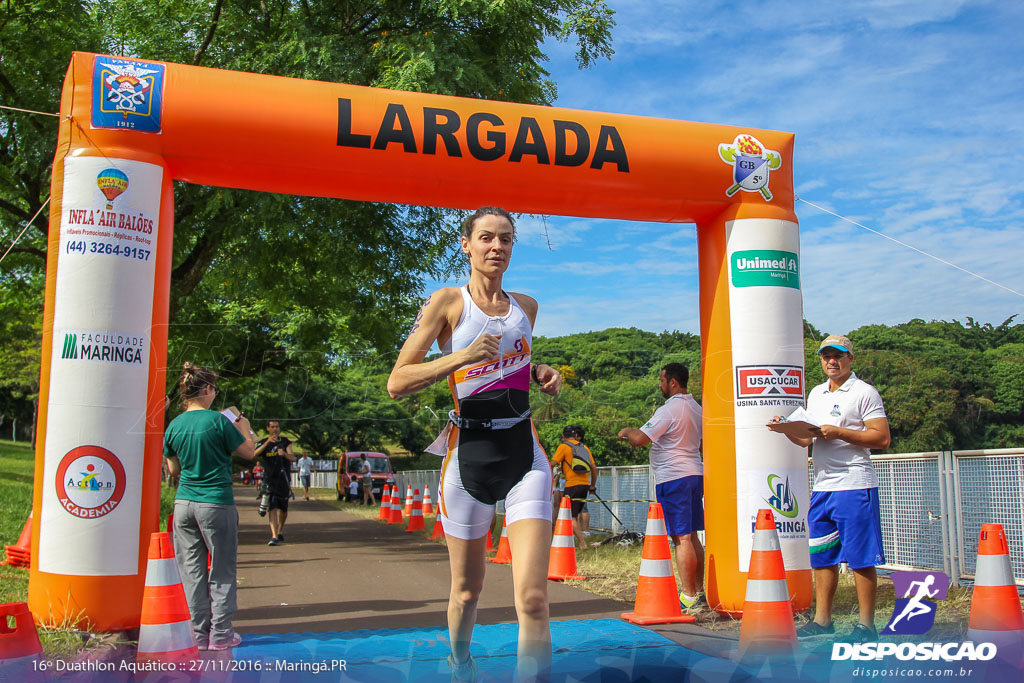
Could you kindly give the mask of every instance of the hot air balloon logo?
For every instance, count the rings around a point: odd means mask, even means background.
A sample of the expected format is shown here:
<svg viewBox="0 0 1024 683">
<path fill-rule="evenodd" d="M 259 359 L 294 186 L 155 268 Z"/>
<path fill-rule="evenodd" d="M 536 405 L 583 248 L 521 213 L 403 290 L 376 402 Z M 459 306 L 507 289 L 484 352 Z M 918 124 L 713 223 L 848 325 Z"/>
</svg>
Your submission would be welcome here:
<svg viewBox="0 0 1024 683">
<path fill-rule="evenodd" d="M 114 200 L 128 188 L 129 184 L 128 176 L 123 172 L 117 169 L 109 168 L 100 172 L 97 177 L 97 185 L 107 199 L 106 209 L 112 209 Z"/>
</svg>

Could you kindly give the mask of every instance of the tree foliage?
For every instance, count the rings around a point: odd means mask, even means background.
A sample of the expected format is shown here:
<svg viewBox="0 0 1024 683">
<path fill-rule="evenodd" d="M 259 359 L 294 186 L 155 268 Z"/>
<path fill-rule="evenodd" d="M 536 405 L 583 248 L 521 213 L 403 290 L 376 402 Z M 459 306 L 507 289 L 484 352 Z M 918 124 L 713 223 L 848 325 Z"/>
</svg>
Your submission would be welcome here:
<svg viewBox="0 0 1024 683">
<path fill-rule="evenodd" d="M 237 0 L 166 0 L 141 4 L 133 0 L 24 0 L 0 3 L 0 104 L 43 112 L 58 112 L 61 86 L 73 49 L 290 77 L 545 105 L 553 102 L 557 91 L 545 68 L 544 40 L 574 41 L 580 66 L 611 55 L 612 12 L 602 0 L 544 0 L 540 1 L 440 0 L 410 3 L 391 0 Z M 169 389 L 184 359 L 219 369 L 231 402 L 244 404 L 250 379 L 302 370 L 337 382 L 338 358 L 353 353 L 390 352 L 417 308 L 424 277 L 443 278 L 463 265 L 455 249 L 459 212 L 428 208 L 277 195 L 177 183 L 175 189 L 175 232 L 170 305 Z M 0 313 L 6 315 L 0 344 L 18 352 L 6 357 L 0 392 L 34 397 L 37 379 L 42 291 L 48 228 L 47 203 L 58 118 L 0 109 L 0 244 L 9 245 L 27 224 L 27 230 L 0 268 Z"/>
</svg>

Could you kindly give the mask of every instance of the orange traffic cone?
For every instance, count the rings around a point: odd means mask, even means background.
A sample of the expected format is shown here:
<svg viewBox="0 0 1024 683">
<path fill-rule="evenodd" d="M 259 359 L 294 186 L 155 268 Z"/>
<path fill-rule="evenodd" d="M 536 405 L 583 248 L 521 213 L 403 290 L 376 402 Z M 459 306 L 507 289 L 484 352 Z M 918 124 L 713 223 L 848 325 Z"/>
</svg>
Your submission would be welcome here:
<svg viewBox="0 0 1024 683">
<path fill-rule="evenodd" d="M 488 559 L 492 562 L 502 564 L 510 564 L 512 560 L 507 531 L 507 522 L 503 519 L 502 531 L 500 537 L 496 556 Z"/>
<path fill-rule="evenodd" d="M 413 490 L 411 485 L 407 485 L 407 491 L 403 511 L 402 509 L 403 515 L 407 517 L 411 514 L 413 499 Z"/>
<path fill-rule="evenodd" d="M 403 524 L 404 520 L 402 511 L 401 498 L 397 495 L 392 495 L 391 500 L 391 509 L 388 524 Z"/>
<path fill-rule="evenodd" d="M 199 653 L 193 634 L 189 611 L 169 535 L 165 532 L 158 532 L 151 535 L 138 641 L 137 658 L 139 662 L 152 661 L 174 664 L 179 668 L 191 661 L 199 660 Z"/>
<path fill-rule="evenodd" d="M 16 544 L 5 546 L 6 558 L 2 564 L 17 567 L 29 567 L 31 556 L 31 540 L 32 514 L 30 513 Z"/>
<path fill-rule="evenodd" d="M 425 530 L 425 526 L 422 507 L 422 500 L 420 494 L 419 489 L 415 489 L 413 503 L 408 525 L 405 531 L 410 532 Z"/>
<path fill-rule="evenodd" d="M 770 509 L 760 509 L 757 514 L 739 640 L 739 651 L 741 655 L 751 652 L 770 654 L 794 651 L 797 639 L 784 565 L 773 513 Z"/>
<path fill-rule="evenodd" d="M 967 635 L 967 639 L 977 643 L 994 643 L 1000 658 L 1020 666 L 1024 647 L 1024 621 L 1021 604 L 1010 561 L 1008 544 L 1001 524 L 983 524 L 980 534 L 976 563 L 975 582 L 972 597 Z"/>
<path fill-rule="evenodd" d="M 561 502 L 557 520 L 555 526 L 549 556 L 548 578 L 552 580 L 582 580 L 587 577 L 577 574 L 577 567 L 569 499 L 568 497 L 563 497 Z"/>
<path fill-rule="evenodd" d="M 656 502 L 650 504 L 643 547 L 634 611 L 621 614 L 622 618 L 632 623 L 643 625 L 669 623 L 691 623 L 696 621 L 695 617 L 683 614 L 680 606 L 673 569 L 672 552 L 669 544 L 662 506 Z"/>
<path fill-rule="evenodd" d="M 443 527 L 441 520 L 440 515 L 435 517 L 434 525 L 429 540 L 437 540 L 445 538 Z"/>
<path fill-rule="evenodd" d="M 384 485 L 382 492 L 382 499 L 377 519 L 380 520 L 389 521 L 390 515 L 391 500 L 390 489 L 388 485 Z"/>
<path fill-rule="evenodd" d="M 434 511 L 431 497 L 430 492 L 429 485 L 424 485 L 423 502 L 423 515 L 435 515 Z"/>
<path fill-rule="evenodd" d="M 0 670 L 4 675 L 6 680 L 37 680 L 38 662 L 42 661 L 42 648 L 35 625 L 27 604 L 19 602 L 0 604 Z M 8 618 L 14 618 L 14 628 L 8 626 Z"/>
<path fill-rule="evenodd" d="M 491 552 L 495 551 L 495 547 L 493 543 L 492 531 L 488 527 L 487 536 L 486 547 L 486 551 Z"/>
</svg>

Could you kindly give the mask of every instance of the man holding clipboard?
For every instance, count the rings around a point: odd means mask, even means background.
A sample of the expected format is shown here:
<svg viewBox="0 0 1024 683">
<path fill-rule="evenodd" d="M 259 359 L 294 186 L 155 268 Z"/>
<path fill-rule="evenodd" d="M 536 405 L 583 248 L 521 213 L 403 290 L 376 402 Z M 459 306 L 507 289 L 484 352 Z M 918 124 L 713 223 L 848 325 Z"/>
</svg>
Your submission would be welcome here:
<svg viewBox="0 0 1024 683">
<path fill-rule="evenodd" d="M 850 642 L 877 642 L 874 619 L 877 585 L 876 565 L 884 564 L 878 494 L 878 477 L 870 461 L 870 449 L 886 449 L 890 442 L 889 427 L 881 397 L 874 387 L 861 380 L 852 372 L 853 346 L 847 336 L 829 335 L 819 346 L 818 353 L 827 381 L 808 392 L 806 411 L 798 408 L 788 419 L 777 417 L 767 425 L 769 429 L 783 434 L 798 446 L 812 446 L 815 477 L 808 515 L 811 559 L 815 585 L 815 619 L 797 631 L 800 638 L 829 637 L 835 634 L 831 611 L 838 580 L 838 563 L 847 562 L 854 574 L 860 614 L 859 622 L 843 640 Z"/>
</svg>

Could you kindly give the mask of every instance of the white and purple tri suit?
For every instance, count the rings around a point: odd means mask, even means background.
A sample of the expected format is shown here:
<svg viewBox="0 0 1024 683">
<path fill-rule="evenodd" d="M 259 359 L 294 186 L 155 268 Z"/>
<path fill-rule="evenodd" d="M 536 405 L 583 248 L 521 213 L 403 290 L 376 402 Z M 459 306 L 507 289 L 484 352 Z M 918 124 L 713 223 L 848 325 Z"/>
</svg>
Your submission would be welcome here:
<svg viewBox="0 0 1024 683">
<path fill-rule="evenodd" d="M 510 309 L 504 316 L 488 316 L 474 302 L 466 287 L 462 287 L 463 311 L 450 339 L 441 346 L 444 355 L 466 348 L 483 334 L 500 335 L 498 358 L 461 367 L 448 377 L 456 408 L 450 415 L 439 494 L 442 525 L 446 534 L 468 540 L 484 537 L 491 524 L 496 501 L 504 499 L 507 525 L 523 519 L 551 519 L 551 474 L 546 455 L 539 443 L 530 417 L 529 402 L 532 332 L 530 321 L 513 297 L 509 295 Z"/>
</svg>

